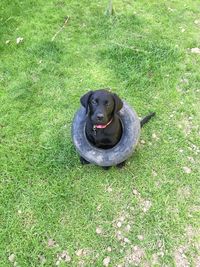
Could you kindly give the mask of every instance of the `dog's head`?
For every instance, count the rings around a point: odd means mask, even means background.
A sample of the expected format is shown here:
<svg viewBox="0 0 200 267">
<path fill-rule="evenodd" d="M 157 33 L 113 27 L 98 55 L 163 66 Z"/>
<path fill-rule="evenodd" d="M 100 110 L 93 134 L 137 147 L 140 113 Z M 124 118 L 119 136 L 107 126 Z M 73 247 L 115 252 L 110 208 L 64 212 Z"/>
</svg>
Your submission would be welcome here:
<svg viewBox="0 0 200 267">
<path fill-rule="evenodd" d="M 86 108 L 86 113 L 90 112 L 89 113 L 89 115 L 94 125 L 95 124 L 100 124 L 104 125 L 108 123 L 112 118 L 116 112 L 117 112 L 123 107 L 123 103 L 121 99 L 115 94 L 108 91 L 104 89 L 99 89 L 101 90 L 94 91 L 90 91 L 83 96 L 82 96 L 80 100 L 82 105 Z"/>
</svg>

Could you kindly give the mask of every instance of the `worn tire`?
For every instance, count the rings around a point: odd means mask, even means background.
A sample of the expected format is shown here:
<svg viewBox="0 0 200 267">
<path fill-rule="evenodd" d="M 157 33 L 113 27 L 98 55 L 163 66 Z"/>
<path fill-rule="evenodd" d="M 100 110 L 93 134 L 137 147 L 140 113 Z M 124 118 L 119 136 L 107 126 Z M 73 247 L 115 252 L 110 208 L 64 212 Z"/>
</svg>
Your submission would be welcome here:
<svg viewBox="0 0 200 267">
<path fill-rule="evenodd" d="M 113 148 L 109 149 L 102 149 L 94 147 L 91 143 L 87 140 L 85 131 L 86 115 L 86 111 L 84 107 L 81 107 L 77 112 L 74 117 L 72 125 L 72 137 L 74 145 L 77 151 L 80 155 L 82 157 L 89 162 L 101 166 L 109 166 L 116 165 L 124 161 L 129 158 L 132 154 L 138 142 L 140 134 L 140 121 L 135 111 L 123 100 L 123 107 L 120 111 L 119 114 L 122 124 L 123 130 L 122 136 L 120 140 Z"/>
</svg>

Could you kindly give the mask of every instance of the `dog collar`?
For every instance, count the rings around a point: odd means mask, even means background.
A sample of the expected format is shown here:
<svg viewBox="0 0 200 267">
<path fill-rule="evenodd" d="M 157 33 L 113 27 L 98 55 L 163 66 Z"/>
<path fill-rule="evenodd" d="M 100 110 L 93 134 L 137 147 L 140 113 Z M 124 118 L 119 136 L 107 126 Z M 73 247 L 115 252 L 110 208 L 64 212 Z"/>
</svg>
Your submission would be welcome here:
<svg viewBox="0 0 200 267">
<path fill-rule="evenodd" d="M 111 119 L 108 123 L 104 125 L 100 124 L 94 125 L 93 128 L 94 130 L 99 129 L 104 129 L 109 125 L 110 125 L 113 119 Z"/>
</svg>

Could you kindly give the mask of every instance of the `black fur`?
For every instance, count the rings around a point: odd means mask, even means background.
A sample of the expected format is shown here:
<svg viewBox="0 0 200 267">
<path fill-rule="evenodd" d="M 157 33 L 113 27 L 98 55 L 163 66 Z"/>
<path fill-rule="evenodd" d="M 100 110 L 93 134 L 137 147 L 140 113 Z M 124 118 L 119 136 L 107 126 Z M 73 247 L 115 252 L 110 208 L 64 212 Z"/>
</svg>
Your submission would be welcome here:
<svg viewBox="0 0 200 267">
<path fill-rule="evenodd" d="M 119 117 L 118 113 L 121 109 L 123 107 L 123 103 L 121 99 L 115 94 L 108 91 L 109 90 L 102 89 L 95 91 L 90 91 L 83 96 L 82 96 L 80 100 L 81 104 L 85 107 L 87 116 L 86 123 L 86 135 L 89 141 L 96 147 L 104 149 L 108 149 L 114 147 L 119 141 L 121 137 L 122 133 L 122 126 Z M 141 121 L 141 127 L 150 120 L 151 117 L 155 115 L 155 113 L 152 113 L 145 117 Z M 110 123 L 105 129 L 95 128 L 95 125 L 105 125 L 110 122 Z M 82 164 L 86 164 L 90 163 L 85 160 L 85 159 L 81 157 L 80 159 Z M 126 164 L 123 162 L 119 164 L 118 163 L 117 167 L 121 168 Z M 109 167 L 102 167 L 105 169 L 109 169 Z"/>
<path fill-rule="evenodd" d="M 143 125 L 147 123 L 151 118 L 155 116 L 155 112 L 153 112 L 143 118 L 142 119 L 140 123 L 141 127 L 143 127 Z"/>
</svg>

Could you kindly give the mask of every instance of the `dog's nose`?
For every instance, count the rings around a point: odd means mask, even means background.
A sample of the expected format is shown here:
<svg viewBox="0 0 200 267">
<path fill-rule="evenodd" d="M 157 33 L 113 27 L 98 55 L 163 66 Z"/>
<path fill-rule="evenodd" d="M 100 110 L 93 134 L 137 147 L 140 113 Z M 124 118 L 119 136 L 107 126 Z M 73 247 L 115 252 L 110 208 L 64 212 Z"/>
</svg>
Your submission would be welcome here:
<svg viewBox="0 0 200 267">
<path fill-rule="evenodd" d="M 104 115 L 100 113 L 96 115 L 98 116 L 97 117 L 98 121 L 102 121 L 104 117 Z"/>
</svg>

